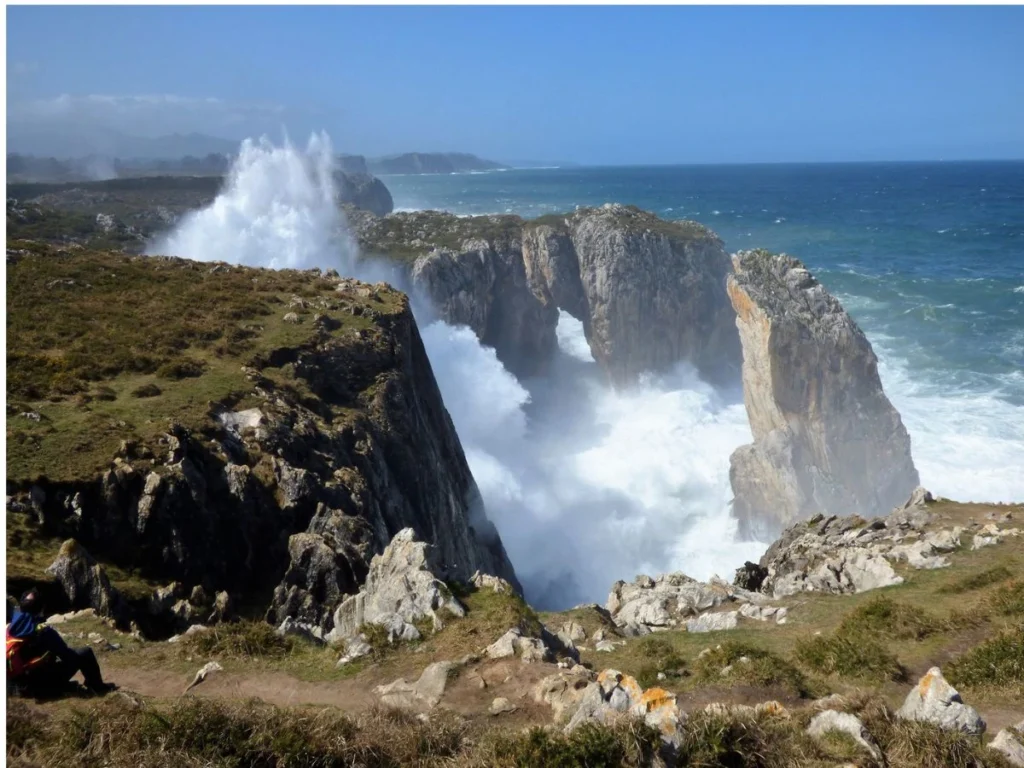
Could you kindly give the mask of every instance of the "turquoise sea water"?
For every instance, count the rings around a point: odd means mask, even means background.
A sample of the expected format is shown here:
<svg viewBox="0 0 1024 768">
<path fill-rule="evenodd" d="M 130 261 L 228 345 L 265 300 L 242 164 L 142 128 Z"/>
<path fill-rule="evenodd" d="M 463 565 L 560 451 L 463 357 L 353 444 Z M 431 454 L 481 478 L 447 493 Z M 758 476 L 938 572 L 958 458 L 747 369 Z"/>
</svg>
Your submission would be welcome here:
<svg viewBox="0 0 1024 768">
<path fill-rule="evenodd" d="M 437 208 L 461 214 L 513 213 L 528 217 L 608 202 L 634 204 L 668 218 L 695 219 L 717 231 L 729 250 L 764 247 L 798 256 L 842 302 L 865 331 L 879 356 L 883 386 L 909 428 L 922 481 L 934 492 L 965 500 L 1024 501 L 1024 162 L 534 169 L 476 174 L 384 177 L 399 209 Z"/>
</svg>

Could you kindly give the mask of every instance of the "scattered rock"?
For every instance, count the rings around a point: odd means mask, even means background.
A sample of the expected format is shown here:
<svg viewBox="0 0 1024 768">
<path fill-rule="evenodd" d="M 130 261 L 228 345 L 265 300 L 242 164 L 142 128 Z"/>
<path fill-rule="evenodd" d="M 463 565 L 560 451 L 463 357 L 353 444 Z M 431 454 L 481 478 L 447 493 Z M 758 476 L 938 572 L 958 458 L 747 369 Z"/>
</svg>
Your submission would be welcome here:
<svg viewBox="0 0 1024 768">
<path fill-rule="evenodd" d="M 986 724 L 975 709 L 965 704 L 957 691 L 944 678 L 939 667 L 932 667 L 908 695 L 897 716 L 904 719 L 930 722 L 946 730 L 957 730 L 976 735 L 984 733 Z"/>
<path fill-rule="evenodd" d="M 216 661 L 211 661 L 204 665 L 196 674 L 192 681 L 183 692 L 182 695 L 186 694 L 192 689 L 207 679 L 212 673 L 223 671 L 223 667 Z"/>
<path fill-rule="evenodd" d="M 825 710 L 814 716 L 807 729 L 807 733 L 813 737 L 820 738 L 829 732 L 836 731 L 850 735 L 856 743 L 863 747 L 877 761 L 882 761 L 882 751 L 868 732 L 861 721 L 854 715 L 833 710 Z"/>
<path fill-rule="evenodd" d="M 451 671 L 457 667 L 453 662 L 441 661 L 432 664 L 425 668 L 416 683 L 408 683 L 403 678 L 386 685 L 378 686 L 375 691 L 385 705 L 406 709 L 433 708 L 442 699 Z"/>
<path fill-rule="evenodd" d="M 994 739 L 989 743 L 988 747 L 999 752 L 1008 760 L 1011 765 L 1024 768 L 1024 721 L 1020 721 L 1013 729 L 1001 729 Z"/>
<path fill-rule="evenodd" d="M 477 571 L 471 578 L 471 583 L 478 589 L 490 589 L 496 593 L 501 594 L 515 594 L 515 590 L 509 582 L 499 577 Z"/>
<path fill-rule="evenodd" d="M 550 650 L 541 639 L 525 637 L 519 628 L 515 627 L 509 630 L 496 641 L 484 650 L 484 655 L 491 659 L 509 658 L 518 655 L 524 663 L 543 661 L 551 661 L 553 656 Z"/>
<path fill-rule="evenodd" d="M 490 714 L 496 716 L 502 714 L 515 712 L 518 708 L 510 702 L 507 698 L 499 697 L 493 700 L 489 708 Z"/>
<path fill-rule="evenodd" d="M 367 641 L 364 635 L 361 634 L 353 638 L 348 639 L 345 643 L 344 649 L 344 653 L 336 664 L 337 667 L 341 667 L 358 659 L 369 655 L 373 650 Z"/>
<path fill-rule="evenodd" d="M 301 318 L 297 313 L 293 312 L 287 312 L 283 317 L 284 322 L 292 324 L 297 324 L 301 323 Z"/>
</svg>

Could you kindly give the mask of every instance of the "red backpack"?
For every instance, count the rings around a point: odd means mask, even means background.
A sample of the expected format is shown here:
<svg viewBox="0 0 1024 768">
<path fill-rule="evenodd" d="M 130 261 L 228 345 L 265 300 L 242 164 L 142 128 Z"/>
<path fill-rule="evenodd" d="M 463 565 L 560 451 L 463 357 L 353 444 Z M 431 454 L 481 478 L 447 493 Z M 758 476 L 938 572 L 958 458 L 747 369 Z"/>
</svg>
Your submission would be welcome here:
<svg viewBox="0 0 1024 768">
<path fill-rule="evenodd" d="M 7 674 L 9 679 L 17 679 L 23 676 L 46 661 L 49 653 L 45 652 L 38 656 L 33 655 L 31 642 L 26 642 L 26 638 L 13 637 L 8 629 L 6 640 Z"/>
</svg>

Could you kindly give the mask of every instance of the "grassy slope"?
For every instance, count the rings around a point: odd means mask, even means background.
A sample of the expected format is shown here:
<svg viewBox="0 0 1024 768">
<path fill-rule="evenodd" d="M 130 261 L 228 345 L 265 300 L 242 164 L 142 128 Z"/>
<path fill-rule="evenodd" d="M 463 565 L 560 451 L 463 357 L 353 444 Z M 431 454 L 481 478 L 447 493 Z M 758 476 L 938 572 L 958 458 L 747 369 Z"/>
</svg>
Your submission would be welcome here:
<svg viewBox="0 0 1024 768">
<path fill-rule="evenodd" d="M 404 310 L 406 297 L 390 290 L 368 296 L 336 293 L 334 283 L 309 272 L 261 270 L 86 250 L 66 251 L 37 244 L 9 243 L 9 248 L 29 251 L 7 266 L 7 473 L 9 486 L 22 487 L 42 477 L 52 481 L 87 481 L 109 467 L 123 441 L 134 441 L 139 450 L 163 451 L 156 441 L 175 422 L 200 435 L 213 428 L 212 409 L 220 404 L 241 408 L 259 404 L 242 369 L 253 365 L 276 386 L 306 399 L 315 397 L 290 366 L 269 366 L 272 351 L 308 344 L 314 336 L 313 313 L 327 314 L 339 322 L 333 337 L 375 328 L 379 319 Z M 14 587 L 45 578 L 42 572 L 56 554 L 60 541 L 41 535 L 28 514 L 7 513 L 8 584 Z M 152 586 L 112 567 L 112 581 L 131 596 Z M 292 298 L 331 300 L 332 309 L 291 307 Z M 303 320 L 297 325 L 283 320 L 289 311 Z M 21 414 L 38 414 L 38 421 Z"/>
</svg>

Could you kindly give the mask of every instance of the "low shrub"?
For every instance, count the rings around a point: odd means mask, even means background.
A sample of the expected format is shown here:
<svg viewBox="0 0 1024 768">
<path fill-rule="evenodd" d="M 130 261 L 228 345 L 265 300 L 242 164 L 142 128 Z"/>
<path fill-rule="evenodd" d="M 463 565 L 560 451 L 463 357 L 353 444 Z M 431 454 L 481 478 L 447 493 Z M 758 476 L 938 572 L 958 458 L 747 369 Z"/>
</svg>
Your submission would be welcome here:
<svg viewBox="0 0 1024 768">
<path fill-rule="evenodd" d="M 163 392 L 156 384 L 150 383 L 148 384 L 142 385 L 132 390 L 131 395 L 136 398 L 147 398 L 159 396 Z"/>
<path fill-rule="evenodd" d="M 722 644 L 697 658 L 693 663 L 693 673 L 698 682 L 705 684 L 730 684 L 741 683 L 763 687 L 780 686 L 796 695 L 803 697 L 810 694 L 808 683 L 803 674 L 791 663 L 771 652 L 744 644 L 730 641 Z M 722 675 L 726 666 L 730 668 L 728 674 Z"/>
<path fill-rule="evenodd" d="M 795 653 L 798 660 L 809 668 L 819 673 L 881 681 L 904 681 L 907 677 L 906 671 L 895 656 L 885 649 L 880 642 L 862 633 L 850 635 L 839 632 L 832 635 L 820 635 L 797 643 Z"/>
<path fill-rule="evenodd" d="M 979 590 L 996 583 L 1010 579 L 1013 574 L 1006 566 L 998 566 L 958 580 L 937 590 L 943 594 L 960 594 L 965 592 Z"/>
<path fill-rule="evenodd" d="M 234 658 L 279 658 L 289 655 L 294 649 L 296 640 L 291 637 L 278 635 L 272 625 L 259 621 L 245 621 L 218 625 L 201 632 L 197 632 L 183 637 L 179 644 L 183 653 L 190 655 L 194 654 L 207 657 Z"/>
<path fill-rule="evenodd" d="M 1024 623 L 1008 631 L 982 642 L 946 666 L 945 673 L 950 682 L 956 687 L 995 687 L 1024 695 Z"/>
<path fill-rule="evenodd" d="M 837 630 L 837 635 L 854 636 L 865 633 L 882 638 L 919 640 L 940 630 L 942 626 L 940 621 L 919 608 L 895 601 L 885 595 L 880 595 L 865 603 L 844 617 Z"/>
</svg>

